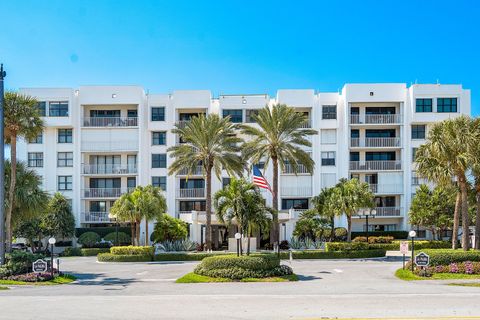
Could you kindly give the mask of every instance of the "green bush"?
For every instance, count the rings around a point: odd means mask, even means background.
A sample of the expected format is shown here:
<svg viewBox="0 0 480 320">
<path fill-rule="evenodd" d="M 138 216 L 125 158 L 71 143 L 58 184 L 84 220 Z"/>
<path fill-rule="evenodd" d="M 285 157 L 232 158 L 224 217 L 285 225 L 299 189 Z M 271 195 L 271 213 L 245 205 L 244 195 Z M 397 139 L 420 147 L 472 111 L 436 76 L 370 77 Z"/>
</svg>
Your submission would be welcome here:
<svg viewBox="0 0 480 320">
<path fill-rule="evenodd" d="M 389 244 L 393 242 L 394 238 L 390 236 L 381 236 L 375 237 L 377 236 L 371 236 L 373 237 L 368 237 L 368 243 L 373 244 L 380 243 Z M 367 237 L 359 236 L 360 237 L 356 237 L 351 241 L 356 242 L 367 242 Z"/>
<path fill-rule="evenodd" d="M 97 233 L 93 232 L 84 232 L 78 239 L 78 243 L 79 243 L 85 248 L 91 248 L 95 246 L 101 239 L 99 235 Z"/>
<path fill-rule="evenodd" d="M 456 263 L 468 261 L 476 262 L 480 261 L 480 251 L 468 251 L 448 249 L 427 249 L 422 251 L 430 256 L 430 266 L 444 265 L 448 265 L 451 263 Z M 421 252 L 420 251 L 416 251 L 415 255 Z"/>
<path fill-rule="evenodd" d="M 61 255 L 62 256 L 68 257 L 69 256 L 80 256 L 82 255 L 81 248 L 75 247 L 67 247 L 65 249 Z"/>
<path fill-rule="evenodd" d="M 369 237 L 372 236 L 390 236 L 395 238 L 396 239 L 407 239 L 408 237 L 408 231 L 376 231 L 372 232 L 368 232 Z M 366 236 L 366 232 L 352 232 L 352 238 L 353 238 L 361 236 Z"/>
<path fill-rule="evenodd" d="M 447 249 L 451 247 L 451 243 L 446 241 L 430 241 L 424 240 L 426 241 L 415 241 L 415 250 L 432 249 Z M 370 244 L 369 247 L 371 249 L 383 249 L 391 251 L 399 251 L 400 247 L 400 241 L 394 241 L 390 244 Z M 411 249 L 411 243 L 409 243 L 409 249 Z"/>
<path fill-rule="evenodd" d="M 330 242 L 326 243 L 326 251 L 332 252 L 339 251 L 346 251 L 363 250 L 367 250 L 369 249 L 369 245 L 365 242 L 350 242 L 352 243 L 344 242 Z"/>
<path fill-rule="evenodd" d="M 108 253 L 110 250 L 110 248 L 82 248 L 81 251 L 81 255 L 84 256 L 96 256 L 100 253 Z"/>
<path fill-rule="evenodd" d="M 157 243 L 167 241 L 181 240 L 186 238 L 188 234 L 188 224 L 181 220 L 173 217 L 167 214 L 163 214 L 160 218 L 155 225 L 154 230 L 150 238 L 153 242 Z"/>
<path fill-rule="evenodd" d="M 32 263 L 38 259 L 42 259 L 45 257 L 41 254 L 34 254 L 29 252 L 21 251 L 14 251 L 11 253 L 6 255 L 6 264 L 0 268 L 0 278 L 22 274 L 29 273 L 32 269 Z"/>
<path fill-rule="evenodd" d="M 361 250 L 341 251 L 337 251 L 329 252 L 317 250 L 300 251 L 296 251 L 292 252 L 293 258 L 296 259 L 350 259 L 367 258 L 384 257 L 387 251 L 383 249 L 371 249 L 369 250 Z M 283 259 L 289 259 L 289 252 L 281 252 L 280 256 Z"/>
<path fill-rule="evenodd" d="M 154 253 L 154 247 L 150 246 L 117 246 L 115 247 L 111 247 L 110 249 L 110 253 L 116 255 L 147 255 L 151 257 L 153 257 Z"/>
<path fill-rule="evenodd" d="M 116 227 L 89 227 L 87 228 L 76 228 L 75 231 L 75 235 L 78 239 L 83 233 L 90 232 L 94 232 L 98 234 L 101 238 L 103 238 L 108 234 L 114 232 L 116 232 Z M 131 228 L 129 227 L 118 227 L 118 231 L 121 232 L 125 233 L 129 236 L 131 236 Z"/>
<path fill-rule="evenodd" d="M 226 255 L 231 253 L 205 253 L 201 252 L 199 253 L 164 253 L 156 254 L 154 258 L 155 261 L 200 261 L 204 259 L 205 258 L 215 256 L 221 256 Z"/>
<path fill-rule="evenodd" d="M 149 255 L 118 255 L 110 253 L 99 253 L 97 256 L 97 260 L 101 262 L 147 262 L 152 261 L 152 257 Z"/>
<path fill-rule="evenodd" d="M 112 243 L 112 244 L 119 245 L 130 245 L 131 243 L 131 237 L 127 234 L 123 232 L 118 232 L 118 244 L 116 243 L 117 239 L 117 234 L 116 232 L 112 232 L 108 234 L 103 238 L 103 239 Z"/>
</svg>

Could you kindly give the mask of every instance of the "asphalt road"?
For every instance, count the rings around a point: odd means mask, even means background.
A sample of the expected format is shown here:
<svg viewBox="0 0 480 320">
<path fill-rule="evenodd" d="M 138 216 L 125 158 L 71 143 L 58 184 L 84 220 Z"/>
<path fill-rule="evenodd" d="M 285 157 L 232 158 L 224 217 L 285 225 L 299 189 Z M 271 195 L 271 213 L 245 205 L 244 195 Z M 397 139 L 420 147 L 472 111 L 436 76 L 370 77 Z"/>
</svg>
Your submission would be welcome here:
<svg viewBox="0 0 480 320">
<path fill-rule="evenodd" d="M 175 284 L 174 280 L 184 274 L 192 271 L 196 263 L 192 262 L 166 263 L 97 263 L 94 258 L 64 258 L 61 263 L 61 269 L 77 275 L 79 280 L 70 285 L 16 287 L 0 292 L 0 319 L 202 319 L 304 319 L 353 318 L 388 318 L 393 317 L 438 319 L 442 317 L 469 317 L 480 316 L 480 288 L 449 286 L 440 281 L 423 281 L 407 282 L 396 279 L 392 274 L 402 263 L 379 260 L 311 260 L 293 261 L 292 268 L 301 278 L 300 282 L 278 283 L 223 283 L 201 284 Z"/>
</svg>

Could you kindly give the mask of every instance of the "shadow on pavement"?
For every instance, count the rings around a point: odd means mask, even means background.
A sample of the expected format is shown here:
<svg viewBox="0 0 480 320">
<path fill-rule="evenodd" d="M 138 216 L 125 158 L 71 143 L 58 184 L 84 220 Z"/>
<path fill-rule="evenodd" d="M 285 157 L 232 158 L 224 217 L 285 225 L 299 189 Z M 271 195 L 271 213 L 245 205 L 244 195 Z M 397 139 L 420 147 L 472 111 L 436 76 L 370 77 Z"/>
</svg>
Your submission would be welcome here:
<svg viewBox="0 0 480 320">
<path fill-rule="evenodd" d="M 299 281 L 309 281 L 322 279 L 321 277 L 315 276 L 309 276 L 299 275 L 297 274 Z"/>
<path fill-rule="evenodd" d="M 75 274 L 78 280 L 72 284 L 75 285 L 98 285 L 102 286 L 115 285 L 121 285 L 125 286 L 132 283 L 137 282 L 137 279 L 131 278 L 106 277 L 105 278 L 103 273 L 83 273 L 81 274 Z"/>
</svg>

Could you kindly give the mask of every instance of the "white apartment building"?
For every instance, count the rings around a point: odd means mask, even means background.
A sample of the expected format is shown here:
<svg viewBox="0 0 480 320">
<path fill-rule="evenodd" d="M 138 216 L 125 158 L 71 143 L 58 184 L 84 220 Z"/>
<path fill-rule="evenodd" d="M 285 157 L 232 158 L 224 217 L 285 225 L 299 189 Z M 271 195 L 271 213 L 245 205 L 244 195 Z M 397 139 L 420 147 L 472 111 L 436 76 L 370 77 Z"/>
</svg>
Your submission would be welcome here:
<svg viewBox="0 0 480 320">
<path fill-rule="evenodd" d="M 333 186 L 341 178 L 356 178 L 369 183 L 376 197 L 376 217 L 370 220 L 369 229 L 381 231 L 408 230 L 408 209 L 417 185 L 422 182 L 416 176 L 413 158 L 416 148 L 423 143 L 432 123 L 463 114 L 470 115 L 470 91 L 458 85 L 422 84 L 385 83 L 381 84 L 346 84 L 340 92 L 326 93 L 311 90 L 278 90 L 275 98 L 265 94 L 242 94 L 213 96 L 209 90 L 175 91 L 169 94 L 148 94 L 139 86 L 82 86 L 76 89 L 66 88 L 25 88 L 20 91 L 39 99 L 46 126 L 43 134 L 33 141 L 22 141 L 19 146 L 19 157 L 42 176 L 44 189 L 50 192 L 61 192 L 71 200 L 77 226 L 90 227 L 112 225 L 108 212 L 116 198 L 137 185 L 153 184 L 164 190 L 168 206 L 168 213 L 189 223 L 191 240 L 203 243 L 205 216 L 205 184 L 200 172 L 187 180 L 184 175 L 168 176 L 167 169 L 172 160 L 167 153 L 167 148 L 182 142 L 170 131 L 176 123 L 184 123 L 199 113 L 231 116 L 231 121 L 239 123 L 253 123 L 252 113 L 266 105 L 272 106 L 276 103 L 286 104 L 308 115 L 309 121 L 304 125 L 318 131 L 318 135 L 310 137 L 313 146 L 308 149 L 316 164 L 313 174 L 301 169 L 296 176 L 287 165 L 279 177 L 280 238 L 289 240 L 299 213 L 310 207 L 311 197 L 319 194 L 322 188 Z M 225 240 L 227 229 L 212 215 L 216 245 Z M 353 231 L 365 231 L 365 219 L 357 218 L 353 220 Z M 229 178 L 225 172 L 222 179 L 213 181 L 213 192 L 220 190 Z M 264 174 L 268 181 L 272 181 L 271 166 Z M 338 217 L 337 226 L 346 226 L 346 220 Z M 263 192 L 268 204 L 272 202 L 270 192 Z M 153 231 L 153 222 L 148 230 Z"/>
</svg>

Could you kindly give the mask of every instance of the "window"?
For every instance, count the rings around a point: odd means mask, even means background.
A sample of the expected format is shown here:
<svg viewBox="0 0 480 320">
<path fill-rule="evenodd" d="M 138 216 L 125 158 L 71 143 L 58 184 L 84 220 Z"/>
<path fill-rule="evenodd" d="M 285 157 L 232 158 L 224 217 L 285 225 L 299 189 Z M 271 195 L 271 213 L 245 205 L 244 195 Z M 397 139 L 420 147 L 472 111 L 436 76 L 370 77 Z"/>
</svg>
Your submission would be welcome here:
<svg viewBox="0 0 480 320">
<path fill-rule="evenodd" d="M 453 112 L 457 112 L 457 98 L 438 98 L 437 101 L 437 112 L 443 113 L 444 112 L 448 112 L 452 113 Z"/>
<path fill-rule="evenodd" d="M 203 189 L 205 186 L 205 181 L 202 179 L 180 179 L 180 189 Z"/>
<path fill-rule="evenodd" d="M 335 166 L 335 152 L 331 151 L 332 152 L 322 152 L 321 155 L 322 157 L 321 162 L 322 166 Z"/>
<path fill-rule="evenodd" d="M 430 98 L 426 99 L 416 99 L 416 112 L 432 112 L 432 99 Z"/>
<path fill-rule="evenodd" d="M 243 111 L 241 110 L 223 110 L 223 118 L 230 116 L 230 121 L 233 123 L 242 123 L 243 121 Z"/>
<path fill-rule="evenodd" d="M 107 212 L 106 203 L 105 201 L 91 201 L 90 204 L 90 212 Z"/>
<path fill-rule="evenodd" d="M 205 200 L 201 200 L 199 201 L 180 201 L 180 211 L 205 211 L 206 209 L 206 202 Z"/>
<path fill-rule="evenodd" d="M 130 190 L 134 189 L 136 186 L 136 178 L 134 177 L 128 177 L 127 180 L 127 189 Z"/>
<path fill-rule="evenodd" d="M 222 178 L 222 187 L 224 188 L 228 186 L 230 184 L 231 178 L 227 177 L 229 178 L 224 178 L 226 177 Z"/>
<path fill-rule="evenodd" d="M 337 106 L 335 105 L 323 105 L 322 108 L 322 119 L 336 119 L 337 115 Z"/>
<path fill-rule="evenodd" d="M 165 121 L 165 107 L 152 107 L 151 110 L 151 121 Z"/>
<path fill-rule="evenodd" d="M 366 107 L 365 110 L 365 114 L 369 115 L 384 114 L 391 114 L 391 115 L 395 114 L 396 110 L 396 108 L 394 107 Z"/>
<path fill-rule="evenodd" d="M 130 118 L 137 118 L 138 116 L 138 111 L 136 110 L 127 110 L 127 117 Z"/>
<path fill-rule="evenodd" d="M 28 142 L 28 143 L 33 144 L 42 144 L 43 142 L 43 132 L 40 133 L 35 137 L 33 139 L 29 139 Z"/>
<path fill-rule="evenodd" d="M 360 161 L 360 156 L 359 152 L 350 152 L 350 161 Z"/>
<path fill-rule="evenodd" d="M 90 117 L 93 118 L 119 118 L 121 113 L 120 110 L 90 110 Z"/>
<path fill-rule="evenodd" d="M 165 191 L 167 190 L 167 187 L 166 176 L 153 176 L 152 179 L 152 184 L 154 187 L 158 187 Z"/>
<path fill-rule="evenodd" d="M 39 110 L 39 112 L 40 116 L 45 117 L 46 115 L 46 102 L 44 101 L 39 101 L 37 105 L 37 107 Z"/>
<path fill-rule="evenodd" d="M 41 152 L 29 152 L 28 155 L 28 167 L 43 167 L 43 153 Z"/>
<path fill-rule="evenodd" d="M 365 155 L 366 161 L 392 161 L 396 160 L 396 154 L 393 150 L 392 152 L 366 152 Z"/>
<path fill-rule="evenodd" d="M 166 145 L 166 132 L 162 131 L 163 132 L 152 132 L 152 145 Z"/>
<path fill-rule="evenodd" d="M 91 178 L 89 183 L 89 187 L 92 188 L 97 189 L 95 188 L 104 189 L 110 189 L 114 188 L 117 189 L 121 188 L 121 178 Z"/>
<path fill-rule="evenodd" d="M 297 209 L 308 209 L 308 199 L 304 198 L 306 199 L 282 199 L 282 210 Z"/>
<path fill-rule="evenodd" d="M 72 143 L 72 129 L 58 129 L 58 143 Z"/>
<path fill-rule="evenodd" d="M 152 154 L 152 168 L 165 168 L 167 167 L 166 162 L 166 154 Z"/>
<path fill-rule="evenodd" d="M 411 131 L 412 130 L 411 135 L 412 133 L 412 139 L 425 139 L 425 137 L 426 125 L 412 125 Z"/>
<path fill-rule="evenodd" d="M 58 152 L 57 157 L 57 166 L 60 167 L 73 167 L 73 152 Z"/>
<path fill-rule="evenodd" d="M 68 102 L 66 101 L 59 101 L 57 102 L 49 102 L 49 116 L 52 117 L 68 117 Z"/>
<path fill-rule="evenodd" d="M 419 148 L 412 148 L 412 162 L 415 162 L 416 154 L 416 153 L 418 149 Z"/>
<path fill-rule="evenodd" d="M 324 144 L 335 144 L 336 142 L 336 129 L 322 129 L 321 132 L 321 143 Z"/>
<path fill-rule="evenodd" d="M 246 110 L 246 122 L 249 123 L 256 123 L 256 119 L 255 121 L 254 116 L 258 115 L 258 111 L 260 110 L 254 109 L 252 110 Z"/>
<path fill-rule="evenodd" d="M 72 180 L 73 182 L 72 176 L 58 176 L 58 190 L 61 191 L 65 191 L 72 190 Z"/>
</svg>

